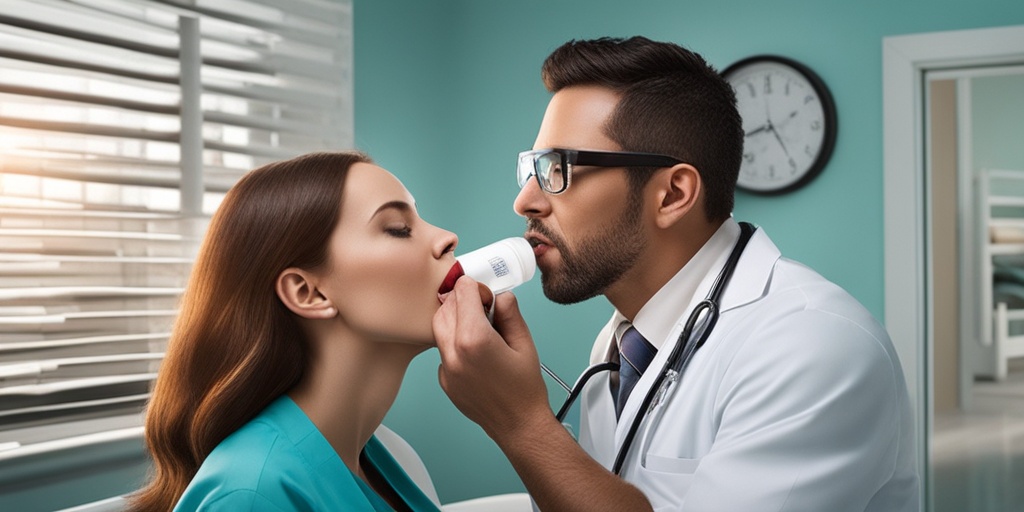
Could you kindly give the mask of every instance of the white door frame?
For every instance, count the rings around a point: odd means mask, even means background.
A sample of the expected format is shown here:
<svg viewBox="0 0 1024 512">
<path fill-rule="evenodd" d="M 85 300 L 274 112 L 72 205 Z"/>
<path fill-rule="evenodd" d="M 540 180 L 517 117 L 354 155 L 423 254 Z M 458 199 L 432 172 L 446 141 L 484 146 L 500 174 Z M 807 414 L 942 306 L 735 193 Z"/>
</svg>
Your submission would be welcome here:
<svg viewBox="0 0 1024 512">
<path fill-rule="evenodd" d="M 925 170 L 924 140 L 925 84 L 924 73 L 929 70 L 977 65 L 997 65 L 1024 61 L 1024 26 L 1016 26 L 883 37 L 883 92 L 884 182 L 885 322 L 902 362 L 915 412 L 918 437 L 918 466 L 923 482 L 929 481 L 928 458 L 931 417 L 930 359 L 932 351 L 928 320 L 931 315 L 931 300 L 926 277 L 930 260 L 926 244 L 928 177 Z M 922 504 L 928 503 L 928 489 L 922 485 Z"/>
</svg>

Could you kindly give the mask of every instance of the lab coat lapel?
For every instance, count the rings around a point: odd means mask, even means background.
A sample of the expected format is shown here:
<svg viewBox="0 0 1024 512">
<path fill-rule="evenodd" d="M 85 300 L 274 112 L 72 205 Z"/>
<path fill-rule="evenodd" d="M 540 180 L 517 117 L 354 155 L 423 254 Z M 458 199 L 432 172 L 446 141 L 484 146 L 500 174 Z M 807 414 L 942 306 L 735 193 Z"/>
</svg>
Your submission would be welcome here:
<svg viewBox="0 0 1024 512">
<path fill-rule="evenodd" d="M 731 279 L 723 292 L 720 308 L 720 313 L 754 302 L 763 296 L 769 284 L 772 270 L 780 255 L 779 251 L 762 230 L 758 229 L 751 238 L 739 261 Z M 691 312 L 708 294 L 722 267 L 718 267 L 715 272 L 709 273 L 701 283 L 693 299 L 677 320 L 676 324 L 651 363 L 639 380 L 630 395 L 624 407 L 615 430 L 615 453 L 619 450 L 644 398 L 657 378 L 664 370 L 673 347 L 679 342 L 679 337 Z M 718 331 L 713 331 L 706 344 L 712 344 Z M 592 358 L 598 351 L 596 346 Z"/>
<path fill-rule="evenodd" d="M 752 236 L 730 280 L 723 293 L 719 312 L 724 312 L 756 301 L 766 294 L 774 266 L 781 256 L 780 251 L 760 227 Z"/>
</svg>

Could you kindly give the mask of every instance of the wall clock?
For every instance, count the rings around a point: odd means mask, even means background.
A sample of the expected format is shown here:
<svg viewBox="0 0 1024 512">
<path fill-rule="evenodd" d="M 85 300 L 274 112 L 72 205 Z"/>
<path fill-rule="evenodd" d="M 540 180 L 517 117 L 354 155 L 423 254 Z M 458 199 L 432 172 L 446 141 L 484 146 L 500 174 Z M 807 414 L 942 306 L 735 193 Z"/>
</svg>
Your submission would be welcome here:
<svg viewBox="0 0 1024 512">
<path fill-rule="evenodd" d="M 758 55 L 743 59 L 727 67 L 721 74 L 734 88 L 745 134 L 743 157 L 737 185 L 740 189 L 763 194 L 778 194 L 794 190 L 806 184 L 821 172 L 829 160 L 836 140 L 837 126 L 836 108 L 829 89 L 816 73 L 806 66 L 789 58 L 771 55 Z"/>
</svg>

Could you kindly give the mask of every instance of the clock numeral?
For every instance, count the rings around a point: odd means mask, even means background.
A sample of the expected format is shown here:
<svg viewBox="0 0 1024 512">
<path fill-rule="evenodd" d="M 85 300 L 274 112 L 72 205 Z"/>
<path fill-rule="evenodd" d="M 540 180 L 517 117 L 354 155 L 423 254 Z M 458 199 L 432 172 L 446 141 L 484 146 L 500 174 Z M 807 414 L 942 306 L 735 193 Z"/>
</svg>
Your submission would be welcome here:
<svg viewBox="0 0 1024 512">
<path fill-rule="evenodd" d="M 795 173 L 797 169 L 797 165 L 796 161 L 792 158 L 790 158 L 788 162 L 790 166 L 791 172 Z"/>
<path fill-rule="evenodd" d="M 768 174 L 770 179 L 771 178 L 774 179 L 775 177 L 775 169 L 774 165 L 770 165 Z"/>
<path fill-rule="evenodd" d="M 790 92 L 790 86 L 791 82 L 787 81 L 785 87 L 784 92 L 786 96 L 789 96 Z"/>
<path fill-rule="evenodd" d="M 764 89 L 764 93 L 767 94 L 772 94 L 771 77 L 772 76 L 768 75 L 766 77 L 765 75 Z"/>
<path fill-rule="evenodd" d="M 813 120 L 810 125 L 810 129 L 813 131 L 820 131 L 822 127 L 821 121 L 819 120 Z"/>
<path fill-rule="evenodd" d="M 752 83 L 747 82 L 749 83 L 745 84 L 747 85 L 751 97 L 756 97 L 756 90 Z"/>
<path fill-rule="evenodd" d="M 814 156 L 814 151 L 810 145 L 805 145 L 804 152 L 809 156 Z"/>
<path fill-rule="evenodd" d="M 750 152 L 746 152 L 748 153 L 744 153 L 743 157 L 746 162 L 748 163 L 752 163 L 755 159 L 755 155 Z"/>
</svg>

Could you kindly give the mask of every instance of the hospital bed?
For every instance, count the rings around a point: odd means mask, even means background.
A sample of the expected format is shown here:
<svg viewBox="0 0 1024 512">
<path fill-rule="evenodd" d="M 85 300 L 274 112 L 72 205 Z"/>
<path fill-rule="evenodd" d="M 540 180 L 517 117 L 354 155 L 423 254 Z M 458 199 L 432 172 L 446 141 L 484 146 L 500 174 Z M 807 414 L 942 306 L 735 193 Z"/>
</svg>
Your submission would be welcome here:
<svg viewBox="0 0 1024 512">
<path fill-rule="evenodd" d="M 1006 380 L 1010 359 L 1024 357 L 1024 171 L 1012 170 L 980 170 L 977 182 L 977 200 L 979 225 L 980 301 L 979 341 L 991 354 L 991 369 L 990 376 L 998 381 Z"/>
</svg>

